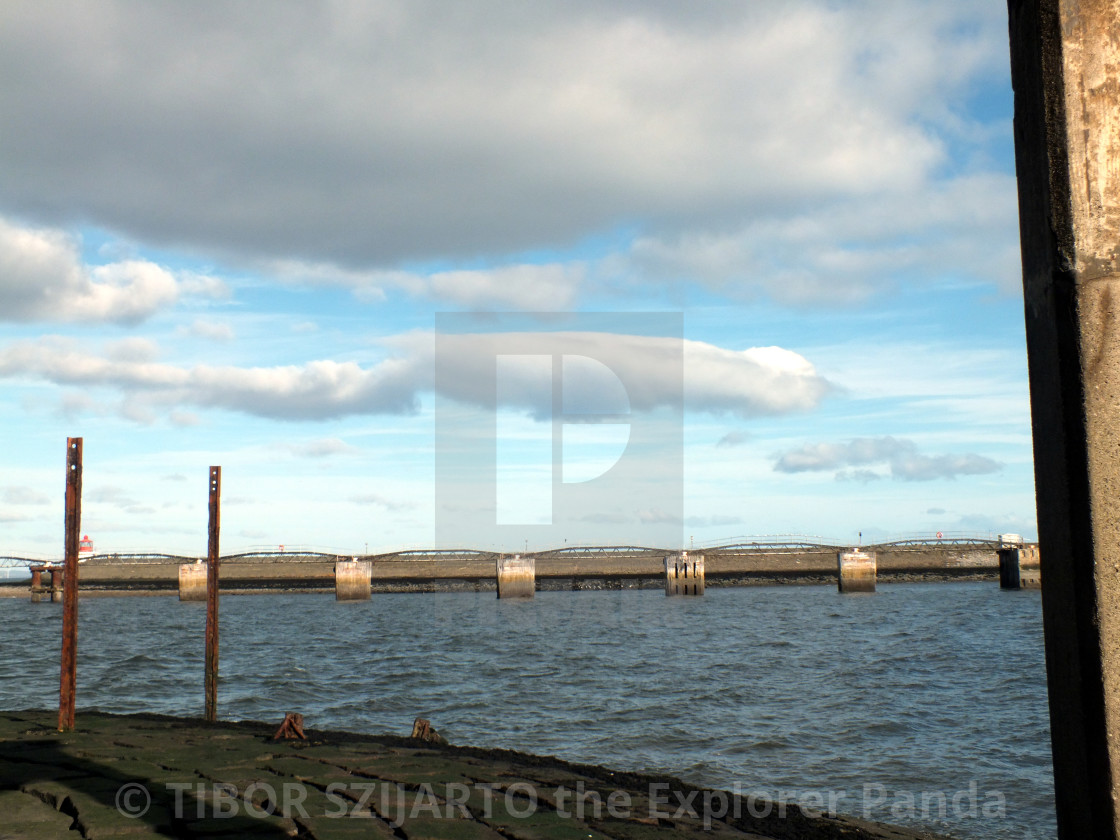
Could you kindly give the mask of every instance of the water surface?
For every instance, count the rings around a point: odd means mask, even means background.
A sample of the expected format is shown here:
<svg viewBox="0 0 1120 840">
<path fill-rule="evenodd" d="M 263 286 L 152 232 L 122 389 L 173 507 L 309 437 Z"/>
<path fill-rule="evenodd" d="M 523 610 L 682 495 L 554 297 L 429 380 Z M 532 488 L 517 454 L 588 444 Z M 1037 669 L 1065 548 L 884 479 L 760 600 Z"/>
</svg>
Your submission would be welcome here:
<svg viewBox="0 0 1120 840">
<path fill-rule="evenodd" d="M 668 598 L 653 590 L 541 592 L 532 601 L 499 601 L 490 593 L 377 594 L 368 602 L 339 603 L 324 595 L 236 596 L 221 600 L 221 717 L 279 721 L 288 710 L 302 712 L 310 727 L 407 734 L 414 716 L 428 717 L 453 743 L 510 748 L 625 769 L 665 772 L 704 785 L 796 800 L 836 802 L 841 812 L 946 832 L 962 838 L 1054 838 L 1055 830 L 1039 592 L 1003 592 L 993 583 L 881 585 L 877 594 L 843 596 L 826 586 L 709 588 L 703 598 Z M 116 712 L 146 711 L 195 716 L 202 714 L 204 604 L 179 602 L 170 597 L 86 598 L 81 601 L 77 707 Z M 7 653 L 0 663 L 0 706 L 10 709 L 57 706 L 60 606 L 0 598 L 0 625 Z"/>
</svg>

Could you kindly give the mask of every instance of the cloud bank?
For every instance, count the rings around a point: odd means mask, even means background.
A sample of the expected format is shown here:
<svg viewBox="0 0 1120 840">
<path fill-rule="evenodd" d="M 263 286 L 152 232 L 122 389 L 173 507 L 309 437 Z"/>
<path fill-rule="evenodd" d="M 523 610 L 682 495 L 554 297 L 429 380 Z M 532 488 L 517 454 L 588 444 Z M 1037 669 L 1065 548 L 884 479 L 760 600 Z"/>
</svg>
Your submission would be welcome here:
<svg viewBox="0 0 1120 840">
<path fill-rule="evenodd" d="M 637 4 L 629 0 L 446 5 L 438 0 L 341 0 L 323 5 L 277 0 L 267 10 L 206 0 L 173 6 L 106 0 L 94 8 L 44 0 L 20 5 L 0 30 L 0 104 L 6 119 L 0 182 L 5 212 L 57 225 L 84 218 L 147 243 L 248 260 L 287 260 L 341 270 L 393 272 L 412 261 L 474 260 L 574 246 L 626 224 L 642 233 L 631 257 L 658 277 L 694 270 L 714 285 L 756 277 L 769 292 L 803 300 L 814 294 L 843 299 L 865 293 L 865 263 L 951 253 L 980 277 L 993 263 L 982 251 L 908 239 L 932 218 L 937 239 L 964 245 L 966 223 L 985 222 L 969 242 L 1015 233 L 1014 200 L 994 210 L 984 182 L 949 165 L 954 143 L 985 154 L 992 128 L 970 116 L 964 103 L 978 81 L 1007 77 L 1004 9 L 962 0 L 915 4 L 792 2 L 777 4 Z M 417 291 L 474 306 L 506 293 L 488 273 L 437 270 L 420 273 Z M 524 282 L 520 306 L 564 306 L 570 279 Z M 849 231 L 818 244 L 800 268 L 799 248 L 838 221 Z M 121 268 L 153 295 L 157 278 Z M 417 285 L 409 270 L 374 282 Z M 885 254 L 867 255 L 887 237 Z"/>
<path fill-rule="evenodd" d="M 824 443 L 808 444 L 782 454 L 774 465 L 774 471 L 788 473 L 835 471 L 839 480 L 869 481 L 884 477 L 881 473 L 866 469 L 847 470 L 846 468 L 886 464 L 893 479 L 908 481 L 927 481 L 946 478 L 951 479 L 961 475 L 977 475 L 998 472 L 1002 466 L 995 461 L 977 454 L 926 455 L 919 452 L 915 442 L 905 439 L 886 436 L 875 438 L 858 438 L 845 443 Z"/>
<path fill-rule="evenodd" d="M 168 410 L 189 406 L 221 409 L 278 420 L 319 420 L 360 414 L 404 414 L 417 412 L 421 395 L 433 390 L 434 347 L 431 335 L 407 334 L 386 342 L 395 354 L 371 366 L 324 360 L 276 367 L 180 366 L 155 361 L 157 349 L 148 341 L 117 342 L 100 356 L 66 339 L 55 337 L 14 343 L 0 350 L 0 378 L 45 380 L 61 386 L 109 389 L 123 394 L 132 404 Z M 701 342 L 684 341 L 685 403 L 689 410 L 746 417 L 812 410 L 833 388 L 802 355 L 775 346 L 732 351 Z M 628 395 L 632 412 L 650 411 L 680 403 L 680 383 L 660 374 L 682 352 L 680 339 L 598 333 L 567 333 L 565 337 L 592 359 L 607 347 L 618 371 L 631 386 Z M 446 398 L 484 407 L 491 406 L 494 357 L 518 337 L 513 333 L 446 336 L 450 352 L 438 361 L 448 372 Z M 503 393 L 503 406 L 542 417 L 550 415 L 552 402 L 541 402 L 551 391 L 540 387 L 539 368 L 532 366 Z M 299 454 L 331 454 L 317 449 Z"/>
</svg>

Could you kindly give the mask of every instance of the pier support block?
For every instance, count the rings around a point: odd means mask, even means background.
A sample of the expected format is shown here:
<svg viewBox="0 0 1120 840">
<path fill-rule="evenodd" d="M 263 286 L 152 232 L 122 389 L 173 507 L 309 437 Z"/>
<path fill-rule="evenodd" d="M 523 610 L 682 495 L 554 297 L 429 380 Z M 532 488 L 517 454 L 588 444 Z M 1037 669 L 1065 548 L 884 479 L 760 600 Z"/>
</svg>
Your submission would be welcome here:
<svg viewBox="0 0 1120 840">
<path fill-rule="evenodd" d="M 45 566 L 30 567 L 31 579 L 31 602 L 36 603 L 41 602 L 42 596 L 44 589 L 42 581 L 42 573 L 47 570 Z"/>
<path fill-rule="evenodd" d="M 670 555 L 665 558 L 666 590 L 666 596 L 682 595 L 699 596 L 704 594 L 705 579 L 704 562 L 704 556 L 699 554 L 691 555 L 685 550 L 674 555 Z"/>
<path fill-rule="evenodd" d="M 369 561 L 336 561 L 335 568 L 335 592 L 337 601 L 369 600 L 371 596 L 372 565 Z"/>
<path fill-rule="evenodd" d="M 1007 547 L 998 549 L 1001 588 L 1014 590 L 1023 589 L 1041 589 L 1040 557 L 1037 545 L 1016 547 Z"/>
<path fill-rule="evenodd" d="M 496 563 L 497 591 L 497 597 L 502 599 L 513 598 L 533 598 L 535 593 L 535 558 L 518 555 L 507 558 L 499 558 Z"/>
<path fill-rule="evenodd" d="M 50 585 L 51 601 L 57 603 L 61 603 L 64 597 L 63 582 L 63 569 L 59 567 L 49 569 L 51 578 Z"/>
<path fill-rule="evenodd" d="M 205 601 L 207 597 L 207 565 L 203 563 L 180 564 L 178 574 L 178 592 L 180 601 Z"/>
<path fill-rule="evenodd" d="M 876 591 L 877 575 L 877 553 L 855 550 L 838 553 L 838 590 L 843 593 L 856 592 L 872 592 Z"/>
</svg>

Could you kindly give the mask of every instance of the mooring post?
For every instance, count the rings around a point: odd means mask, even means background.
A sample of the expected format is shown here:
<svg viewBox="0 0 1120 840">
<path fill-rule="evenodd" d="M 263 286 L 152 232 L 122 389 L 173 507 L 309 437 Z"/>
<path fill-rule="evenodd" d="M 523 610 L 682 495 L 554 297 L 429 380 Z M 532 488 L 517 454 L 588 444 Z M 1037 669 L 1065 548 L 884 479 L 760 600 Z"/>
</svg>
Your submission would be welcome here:
<svg viewBox="0 0 1120 840">
<path fill-rule="evenodd" d="M 64 531 L 64 558 L 65 568 L 63 580 L 63 631 L 61 649 L 60 697 L 58 723 L 58 731 L 63 732 L 73 730 L 75 722 L 76 674 L 78 599 L 78 559 L 81 512 L 83 438 L 67 438 L 67 464 Z"/>
<path fill-rule="evenodd" d="M 205 657 L 205 719 L 209 722 L 217 722 L 217 696 L 219 645 L 218 607 L 219 591 L 219 543 L 220 519 L 221 466 L 211 466 L 209 476 L 209 506 L 207 580 L 206 648 Z"/>
<path fill-rule="evenodd" d="M 1054 776 L 1059 836 L 1064 840 L 1120 837 L 1120 532 L 1120 448 L 1120 163 L 1120 2 L 1116 0 L 1009 0 L 1012 81 L 1015 92 L 1014 121 L 1026 332 L 1028 354 L 1042 594 Z"/>
</svg>

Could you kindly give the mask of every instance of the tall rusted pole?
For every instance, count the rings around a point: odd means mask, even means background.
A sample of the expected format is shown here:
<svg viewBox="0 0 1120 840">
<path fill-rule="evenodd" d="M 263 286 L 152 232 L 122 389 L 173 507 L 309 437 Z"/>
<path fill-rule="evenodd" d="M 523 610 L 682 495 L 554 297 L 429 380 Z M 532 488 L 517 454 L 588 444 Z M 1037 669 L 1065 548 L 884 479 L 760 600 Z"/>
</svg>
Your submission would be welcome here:
<svg viewBox="0 0 1120 840">
<path fill-rule="evenodd" d="M 77 643 L 78 569 L 79 538 L 81 519 L 82 467 L 83 438 L 67 438 L 67 466 L 64 527 L 65 531 L 65 542 L 63 592 L 63 633 L 61 649 L 60 701 L 59 706 L 58 729 L 63 732 L 73 730 L 75 723 L 76 668 Z"/>
<path fill-rule="evenodd" d="M 205 661 L 205 719 L 210 722 L 217 722 L 217 695 L 219 648 L 218 605 L 219 587 L 219 543 L 220 519 L 221 466 L 210 466 L 207 586 L 206 646 Z"/>
</svg>

